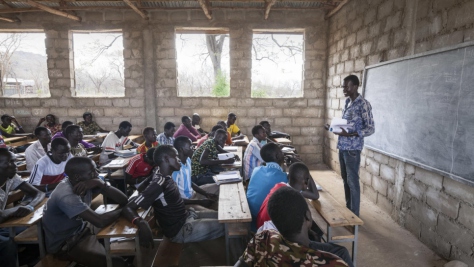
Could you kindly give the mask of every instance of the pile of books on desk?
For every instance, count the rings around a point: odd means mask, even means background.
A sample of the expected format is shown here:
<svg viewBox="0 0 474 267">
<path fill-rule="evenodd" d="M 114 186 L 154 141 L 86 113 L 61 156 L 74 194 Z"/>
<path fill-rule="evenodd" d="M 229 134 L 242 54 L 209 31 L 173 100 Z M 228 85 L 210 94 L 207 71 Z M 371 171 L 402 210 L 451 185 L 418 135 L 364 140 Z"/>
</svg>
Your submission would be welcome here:
<svg viewBox="0 0 474 267">
<path fill-rule="evenodd" d="M 227 172 L 222 172 L 214 176 L 213 177 L 213 178 L 217 185 L 225 183 L 235 183 L 243 181 L 239 171 L 225 171 Z"/>
</svg>

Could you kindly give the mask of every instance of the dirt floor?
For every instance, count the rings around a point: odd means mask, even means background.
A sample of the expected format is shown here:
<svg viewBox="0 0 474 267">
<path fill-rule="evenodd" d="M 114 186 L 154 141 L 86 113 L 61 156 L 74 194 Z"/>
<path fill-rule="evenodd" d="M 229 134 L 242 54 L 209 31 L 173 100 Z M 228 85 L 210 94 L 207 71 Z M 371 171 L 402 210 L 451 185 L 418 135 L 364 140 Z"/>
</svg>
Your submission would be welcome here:
<svg viewBox="0 0 474 267">
<path fill-rule="evenodd" d="M 442 267 L 446 262 L 423 244 L 409 232 L 401 227 L 395 222 L 391 218 L 368 199 L 362 196 L 361 203 L 361 218 L 364 222 L 359 231 L 359 251 L 357 257 L 357 266 L 373 266 L 394 267 L 405 266 L 428 267 Z M 226 265 L 225 254 L 225 241 L 223 237 L 219 239 L 195 244 L 186 244 L 181 254 L 180 266 L 221 266 Z M 317 170 L 311 171 L 313 178 L 340 203 L 345 203 L 342 181 L 337 173 L 323 166 Z M 350 243 L 346 247 L 350 250 Z"/>
</svg>

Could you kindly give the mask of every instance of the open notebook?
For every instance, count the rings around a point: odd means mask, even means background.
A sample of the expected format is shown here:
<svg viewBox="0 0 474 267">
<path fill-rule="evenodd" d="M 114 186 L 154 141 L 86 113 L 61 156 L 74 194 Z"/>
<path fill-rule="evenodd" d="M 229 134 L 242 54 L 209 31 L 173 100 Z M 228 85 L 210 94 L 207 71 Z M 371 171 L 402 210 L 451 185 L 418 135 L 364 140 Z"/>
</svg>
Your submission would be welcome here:
<svg viewBox="0 0 474 267">
<path fill-rule="evenodd" d="M 222 172 L 214 176 L 213 177 L 216 183 L 217 184 L 230 183 L 234 183 L 242 181 L 242 178 L 239 171 L 225 171 L 227 172 Z"/>
</svg>

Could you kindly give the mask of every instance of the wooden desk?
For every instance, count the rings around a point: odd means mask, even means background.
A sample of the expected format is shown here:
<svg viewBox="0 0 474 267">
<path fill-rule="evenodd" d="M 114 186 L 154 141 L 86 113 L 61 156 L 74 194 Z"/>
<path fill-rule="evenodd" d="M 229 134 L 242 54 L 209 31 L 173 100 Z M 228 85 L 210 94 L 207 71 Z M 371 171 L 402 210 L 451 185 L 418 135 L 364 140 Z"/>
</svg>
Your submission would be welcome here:
<svg viewBox="0 0 474 267">
<path fill-rule="evenodd" d="M 230 261 L 229 240 L 231 238 L 247 238 L 250 224 L 252 218 L 242 182 L 237 183 L 223 184 L 219 186 L 220 190 L 218 208 L 218 221 L 225 224 L 226 255 L 228 266 L 232 262 Z"/>
<path fill-rule="evenodd" d="M 4 222 L 0 224 L 0 228 L 10 228 L 10 237 L 15 239 L 15 243 L 38 243 L 40 252 L 40 257 L 43 258 L 46 254 L 45 246 L 44 237 L 42 230 L 42 222 L 41 220 L 43 213 L 44 206 L 48 198 L 46 198 L 36 206 L 34 212 L 29 214 L 24 217 L 15 218 L 11 218 Z M 16 236 L 15 227 L 29 227 L 28 229 Z M 36 228 L 37 238 L 34 237 L 35 228 L 31 228 L 36 224 Z M 32 232 L 34 236 L 30 236 Z M 24 242 L 18 240 L 26 240 Z M 17 261 L 17 267 L 19 264 L 17 259 Z"/>
<path fill-rule="evenodd" d="M 247 136 L 243 136 L 245 137 L 243 139 L 235 140 L 233 141 L 233 145 L 236 146 L 248 146 L 249 142 L 250 142 Z"/>
<path fill-rule="evenodd" d="M 136 143 L 139 143 L 140 144 L 144 142 L 144 138 L 143 135 L 131 135 L 127 137 L 132 141 Z"/>
<path fill-rule="evenodd" d="M 21 141 L 27 141 L 27 136 L 18 136 L 20 137 L 16 137 L 4 138 L 5 143 L 8 145 L 11 143 L 13 143 Z"/>
<path fill-rule="evenodd" d="M 107 176 L 109 179 L 118 180 L 123 180 L 124 190 L 123 192 L 126 194 L 127 185 L 126 183 L 125 174 L 125 170 L 129 163 L 129 161 L 134 157 L 125 158 L 119 157 L 112 160 L 123 160 L 122 164 L 115 165 L 110 163 L 101 168 L 107 170 Z M 112 172 L 122 169 L 122 175 L 112 175 Z M 105 197 L 104 196 L 104 201 L 105 201 Z M 105 202 L 103 203 L 106 204 Z"/>
<path fill-rule="evenodd" d="M 275 141 L 279 143 L 287 145 L 287 144 L 291 144 L 292 142 L 292 141 L 286 138 L 274 138 Z"/>
<path fill-rule="evenodd" d="M 358 240 L 358 227 L 364 224 L 362 220 L 346 207 L 340 204 L 324 189 L 318 192 L 320 196 L 318 200 L 308 200 L 313 219 L 319 224 L 323 220 L 327 225 L 326 232 L 327 242 L 335 243 L 352 242 L 352 258 L 354 266 L 356 266 L 356 260 Z M 334 228 L 339 228 L 339 231 L 342 231 L 342 234 L 334 234 L 333 232 Z M 346 229 L 354 227 L 351 230 Z"/>
<path fill-rule="evenodd" d="M 99 142 L 103 141 L 103 140 L 107 135 L 107 133 L 99 133 L 95 135 L 84 135 L 83 140 L 83 141 L 88 142 Z"/>
<path fill-rule="evenodd" d="M 142 257 L 139 236 L 137 235 L 138 229 L 137 227 L 123 217 L 119 217 L 119 219 L 110 225 L 100 230 L 96 237 L 99 239 L 104 239 L 104 243 L 106 254 L 107 267 L 112 267 L 112 255 L 137 255 L 137 266 L 142 266 Z M 115 249 L 112 248 L 113 246 L 110 241 L 111 238 L 118 238 L 116 237 L 131 238 L 135 238 L 134 242 L 127 241 L 117 242 Z M 138 209 L 138 215 L 144 218 L 148 215 L 150 209 L 146 210 Z M 100 212 L 104 210 L 104 205 L 100 205 L 96 210 L 96 212 Z M 109 208 L 109 212 L 114 209 Z M 113 203 L 112 205 L 108 205 L 108 207 L 112 207 Z"/>
</svg>

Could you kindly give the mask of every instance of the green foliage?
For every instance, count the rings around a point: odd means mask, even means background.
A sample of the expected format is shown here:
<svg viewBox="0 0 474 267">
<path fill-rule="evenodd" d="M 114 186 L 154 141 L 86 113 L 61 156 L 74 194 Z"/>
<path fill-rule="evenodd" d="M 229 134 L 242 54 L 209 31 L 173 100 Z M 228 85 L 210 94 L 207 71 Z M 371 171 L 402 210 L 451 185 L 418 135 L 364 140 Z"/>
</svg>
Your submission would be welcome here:
<svg viewBox="0 0 474 267">
<path fill-rule="evenodd" d="M 225 74 L 220 71 L 219 71 L 217 76 L 216 76 L 214 85 L 212 91 L 212 96 L 217 97 L 228 97 L 230 94 L 230 84 Z"/>
<path fill-rule="evenodd" d="M 268 97 L 267 92 L 266 90 L 258 88 L 254 88 L 256 89 L 252 89 L 251 93 L 251 97 L 254 98 L 264 98 Z"/>
</svg>

